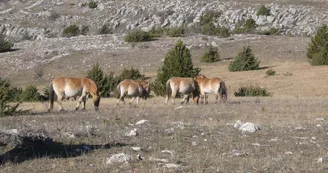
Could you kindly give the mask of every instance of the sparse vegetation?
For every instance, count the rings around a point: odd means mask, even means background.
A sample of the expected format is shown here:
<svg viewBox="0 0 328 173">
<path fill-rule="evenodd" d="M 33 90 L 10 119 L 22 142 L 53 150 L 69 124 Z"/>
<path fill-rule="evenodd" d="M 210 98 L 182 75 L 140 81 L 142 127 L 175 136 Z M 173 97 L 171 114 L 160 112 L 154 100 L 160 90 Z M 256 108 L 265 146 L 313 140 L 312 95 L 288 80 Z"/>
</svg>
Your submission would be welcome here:
<svg viewBox="0 0 328 173">
<path fill-rule="evenodd" d="M 93 1 L 90 1 L 88 4 L 88 5 L 90 9 L 94 9 L 97 8 L 98 5 L 97 2 Z"/>
<path fill-rule="evenodd" d="M 165 32 L 167 30 L 161 27 L 154 27 L 147 33 L 149 33 L 151 37 L 161 37 Z"/>
<path fill-rule="evenodd" d="M 112 34 L 112 30 L 110 29 L 108 25 L 105 24 L 99 29 L 98 34 Z"/>
<path fill-rule="evenodd" d="M 279 35 L 280 31 L 280 29 L 274 28 L 270 28 L 272 29 L 262 31 L 258 31 L 257 34 L 262 35 Z"/>
<path fill-rule="evenodd" d="M 139 42 L 150 41 L 151 37 L 151 35 L 147 32 L 137 29 L 137 30 L 132 31 L 128 33 L 127 34 L 124 38 L 125 41 L 128 42 Z"/>
<path fill-rule="evenodd" d="M 223 27 L 216 27 L 213 22 L 214 22 L 216 18 L 220 17 L 221 13 L 217 12 L 209 11 L 211 12 L 206 12 L 200 19 L 200 23 L 201 33 L 205 35 L 214 35 L 222 37 L 228 37 L 230 36 L 230 32 L 227 28 Z"/>
<path fill-rule="evenodd" d="M 327 25 L 323 25 L 319 27 L 315 35 L 311 38 L 311 42 L 308 44 L 307 53 L 307 57 L 311 65 L 328 65 L 328 29 Z"/>
<path fill-rule="evenodd" d="M 235 71 L 242 71 L 255 70 L 259 69 L 259 66 L 260 62 L 254 55 L 251 48 L 248 46 L 246 47 L 244 47 L 242 51 L 238 53 L 239 54 L 235 57 L 234 61 L 229 64 L 229 70 L 234 72 Z"/>
<path fill-rule="evenodd" d="M 198 74 L 199 74 L 200 70 L 199 68 L 194 68 L 193 65 L 191 56 L 190 51 L 183 43 L 180 39 L 176 44 L 166 55 L 164 60 L 164 64 L 158 71 L 157 76 L 155 80 L 152 84 L 153 91 L 154 91 L 156 95 L 159 95 L 164 96 L 165 94 L 165 85 L 168 79 L 174 76 L 177 77 L 192 77 Z"/>
<path fill-rule="evenodd" d="M 35 68 L 34 72 L 36 81 L 37 80 L 41 80 L 42 76 L 43 78 L 44 72 L 44 71 L 42 67 L 40 66 L 36 68 Z"/>
<path fill-rule="evenodd" d="M 89 30 L 89 26 L 83 25 L 82 24 L 81 31 L 82 36 L 83 35 L 87 35 L 87 33 L 88 33 L 90 29 Z"/>
<path fill-rule="evenodd" d="M 3 52 L 5 52 L 10 51 L 13 45 L 14 44 L 8 41 L 6 41 L 4 36 L 0 35 L 0 53 Z"/>
<path fill-rule="evenodd" d="M 251 18 L 250 18 L 245 21 L 244 22 L 242 21 L 238 24 L 237 25 L 236 30 L 235 28 L 234 33 L 238 34 L 245 33 L 254 33 L 256 28 L 256 24 L 255 20 L 254 20 Z"/>
<path fill-rule="evenodd" d="M 64 27 L 63 34 L 64 37 L 68 37 L 77 36 L 81 34 L 81 32 L 78 26 L 74 24 L 69 26 L 65 28 Z"/>
<path fill-rule="evenodd" d="M 168 29 L 167 34 L 168 36 L 173 37 L 183 37 L 185 32 L 184 28 L 180 27 L 176 28 L 172 28 Z"/>
<path fill-rule="evenodd" d="M 0 78 L 0 117 L 2 116 L 13 115 L 19 113 L 18 107 L 20 104 L 20 102 L 19 102 L 15 104 L 9 104 L 12 102 L 16 101 L 16 91 L 18 91 L 18 89 L 11 86 L 10 82 L 8 80 L 4 80 Z"/>
<path fill-rule="evenodd" d="M 51 12 L 49 18 L 49 19 L 53 21 L 57 20 L 60 16 L 57 12 Z"/>
<path fill-rule="evenodd" d="M 212 47 L 212 45 L 211 45 L 201 58 L 201 62 L 209 62 L 209 63 L 218 61 L 220 60 L 220 56 L 217 48 Z"/>
<path fill-rule="evenodd" d="M 250 86 L 238 88 L 240 89 L 233 94 L 237 97 L 251 97 L 268 96 L 272 96 L 272 93 L 268 92 L 265 87 L 264 89 L 263 87 L 250 85 Z"/>
<path fill-rule="evenodd" d="M 270 69 L 266 71 L 266 75 L 268 76 L 272 76 L 276 74 L 276 71 L 272 70 L 274 69 Z"/>
<path fill-rule="evenodd" d="M 270 9 L 266 7 L 263 5 L 261 5 L 256 14 L 258 16 L 262 15 L 267 16 L 271 15 L 270 14 Z"/>
<path fill-rule="evenodd" d="M 37 86 L 31 85 L 29 86 L 28 86 L 24 89 L 21 98 L 22 96 L 22 101 L 41 101 L 41 96 L 36 87 Z"/>
</svg>

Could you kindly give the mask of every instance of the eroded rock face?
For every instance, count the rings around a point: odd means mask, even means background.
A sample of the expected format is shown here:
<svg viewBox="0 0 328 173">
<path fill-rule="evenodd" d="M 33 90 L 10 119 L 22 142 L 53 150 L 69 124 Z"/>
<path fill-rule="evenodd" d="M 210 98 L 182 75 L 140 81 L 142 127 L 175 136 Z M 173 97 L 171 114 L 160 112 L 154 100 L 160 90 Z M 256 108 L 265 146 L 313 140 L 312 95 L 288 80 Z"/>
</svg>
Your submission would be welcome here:
<svg viewBox="0 0 328 173">
<path fill-rule="evenodd" d="M 99 6 L 95 9 L 90 9 L 87 5 L 83 5 L 84 2 L 68 3 L 62 0 L 52 1 L 44 1 L 40 0 L 28 1 L 21 3 L 17 3 L 13 0 L 3 4 L 0 8 L 0 21 L 3 21 L 0 27 L 0 33 L 16 40 L 33 39 L 43 39 L 46 37 L 55 37 L 60 36 L 64 27 L 73 24 L 89 26 L 91 30 L 88 34 L 95 34 L 99 28 L 106 24 L 112 29 L 114 33 L 124 33 L 128 30 L 139 28 L 145 30 L 149 30 L 153 27 L 167 27 L 194 26 L 200 21 L 200 17 L 208 11 L 220 12 L 221 16 L 216 20 L 215 25 L 224 26 L 231 30 L 235 28 L 237 24 L 249 18 L 255 19 L 258 30 L 266 30 L 269 28 L 275 28 L 280 29 L 283 34 L 300 35 L 313 35 L 317 27 L 328 22 L 327 12 L 319 6 L 301 5 L 283 5 L 271 3 L 264 5 L 271 10 L 270 16 L 257 16 L 256 14 L 261 4 L 253 4 L 238 2 L 209 1 L 205 2 L 201 1 L 173 0 L 164 1 L 156 0 L 140 0 L 135 2 L 127 1 L 97 1 Z"/>
</svg>

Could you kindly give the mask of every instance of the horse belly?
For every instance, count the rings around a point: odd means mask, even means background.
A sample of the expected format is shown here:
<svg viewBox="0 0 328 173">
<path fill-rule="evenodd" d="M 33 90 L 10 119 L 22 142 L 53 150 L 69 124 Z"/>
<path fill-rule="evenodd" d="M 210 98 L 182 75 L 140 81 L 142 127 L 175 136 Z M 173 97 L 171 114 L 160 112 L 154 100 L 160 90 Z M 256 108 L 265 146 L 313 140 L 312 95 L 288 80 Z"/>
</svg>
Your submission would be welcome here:
<svg viewBox="0 0 328 173">
<path fill-rule="evenodd" d="M 211 94 L 215 92 L 211 89 L 209 88 L 204 88 L 203 91 L 204 93 Z"/>
<path fill-rule="evenodd" d="M 138 88 L 133 87 L 129 87 L 128 90 L 127 94 L 130 96 L 138 96 L 139 94 L 138 90 L 136 89 Z"/>
<path fill-rule="evenodd" d="M 75 89 L 70 87 L 66 87 L 65 89 L 65 93 L 64 91 L 66 97 L 73 97 L 74 96 L 81 95 L 82 91 L 81 89 Z"/>
</svg>

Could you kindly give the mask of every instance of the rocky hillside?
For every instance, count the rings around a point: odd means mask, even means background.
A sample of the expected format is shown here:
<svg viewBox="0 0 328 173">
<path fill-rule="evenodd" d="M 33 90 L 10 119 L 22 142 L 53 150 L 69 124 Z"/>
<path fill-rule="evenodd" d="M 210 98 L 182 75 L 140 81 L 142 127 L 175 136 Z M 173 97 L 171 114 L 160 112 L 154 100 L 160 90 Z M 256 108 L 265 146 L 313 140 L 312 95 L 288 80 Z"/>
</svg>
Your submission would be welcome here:
<svg viewBox="0 0 328 173">
<path fill-rule="evenodd" d="M 139 28 L 144 30 L 148 30 L 153 27 L 175 27 L 184 26 L 191 27 L 196 25 L 203 14 L 208 11 L 222 12 L 222 14 L 216 21 L 216 25 L 228 27 L 231 30 L 235 28 L 238 23 L 246 19 L 251 18 L 255 20 L 259 30 L 266 30 L 272 28 L 279 28 L 282 34 L 297 35 L 312 35 L 315 31 L 317 27 L 323 24 L 328 24 L 328 19 L 327 2 L 317 1 L 308 2 L 305 0 L 298 1 L 294 3 L 289 0 L 274 1 L 273 3 L 266 3 L 261 0 L 262 4 L 254 0 L 245 0 L 240 2 L 234 1 L 228 1 L 230 2 L 209 0 L 204 1 L 196 0 L 129 0 L 119 1 L 97 0 L 97 7 L 93 9 L 89 8 L 88 1 L 72 0 L 67 1 L 61 0 L 6 0 L 0 2 L 0 34 L 8 36 L 17 41 L 24 39 L 42 39 L 46 37 L 56 37 L 60 36 L 64 27 L 73 24 L 88 26 L 90 30 L 88 34 L 96 34 L 99 29 L 104 25 L 108 25 L 114 33 L 124 33 L 128 30 Z M 269 16 L 256 16 L 259 6 L 263 4 L 272 11 Z"/>
</svg>

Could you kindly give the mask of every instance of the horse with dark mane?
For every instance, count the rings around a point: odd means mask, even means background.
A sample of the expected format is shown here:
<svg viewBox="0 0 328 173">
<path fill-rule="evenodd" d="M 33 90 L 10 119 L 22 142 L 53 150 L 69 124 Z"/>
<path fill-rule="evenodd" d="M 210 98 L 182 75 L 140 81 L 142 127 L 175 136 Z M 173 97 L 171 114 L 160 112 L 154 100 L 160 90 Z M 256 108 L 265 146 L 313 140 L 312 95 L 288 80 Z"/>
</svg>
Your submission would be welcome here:
<svg viewBox="0 0 328 173">
<path fill-rule="evenodd" d="M 85 109 L 86 99 L 87 94 L 91 95 L 93 99 L 95 110 L 99 110 L 100 99 L 99 90 L 97 85 L 92 79 L 85 77 L 78 78 L 68 77 L 57 77 L 50 83 L 49 98 L 49 102 L 50 102 L 48 111 L 52 111 L 54 103 L 54 97 L 56 93 L 57 97 L 57 101 L 59 108 L 60 111 L 64 110 L 61 103 L 64 98 L 80 96 L 77 101 L 78 102 L 75 108 L 75 111 L 79 109 L 81 103 L 83 102 L 83 107 L 81 108 Z"/>
<path fill-rule="evenodd" d="M 189 102 L 189 94 L 193 93 L 193 99 L 194 103 L 198 104 L 199 94 L 197 83 L 193 78 L 171 77 L 167 82 L 166 85 L 167 90 L 167 94 L 165 103 L 168 103 L 169 99 L 172 97 L 172 104 L 174 104 L 174 100 L 173 98 L 176 97 L 177 93 L 181 93 L 183 96 L 183 100 L 182 98 L 181 104 Z"/>
<path fill-rule="evenodd" d="M 214 93 L 215 94 L 216 104 L 218 101 L 219 95 L 222 102 L 226 102 L 227 98 L 227 89 L 225 83 L 222 79 L 218 78 L 212 78 L 210 79 L 203 75 L 199 74 L 200 75 L 197 75 L 193 78 L 197 81 L 200 91 L 200 96 L 201 102 L 202 104 L 205 96 L 205 104 L 209 103 L 208 102 L 208 94 Z"/>
<path fill-rule="evenodd" d="M 127 95 L 132 96 L 132 98 L 130 102 L 128 103 L 132 103 L 136 97 L 137 99 L 137 104 L 139 104 L 140 97 L 146 100 L 150 93 L 150 83 L 147 81 L 134 80 L 126 79 L 119 83 L 118 87 L 117 85 L 117 90 L 119 93 L 117 101 L 117 105 L 120 101 L 125 103 L 124 98 Z"/>
</svg>

